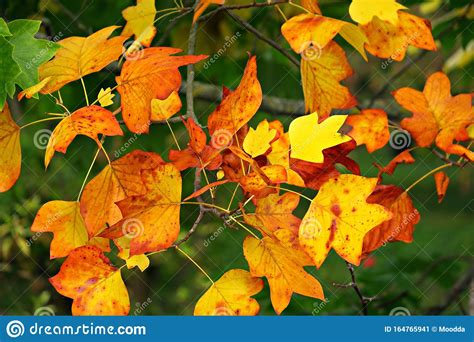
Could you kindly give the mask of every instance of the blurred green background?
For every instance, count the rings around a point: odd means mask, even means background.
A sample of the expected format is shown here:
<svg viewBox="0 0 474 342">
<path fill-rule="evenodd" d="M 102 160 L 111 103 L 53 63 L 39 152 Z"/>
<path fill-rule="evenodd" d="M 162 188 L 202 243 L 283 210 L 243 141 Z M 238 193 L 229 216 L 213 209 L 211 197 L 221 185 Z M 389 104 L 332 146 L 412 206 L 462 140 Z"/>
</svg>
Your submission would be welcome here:
<svg viewBox="0 0 474 342">
<path fill-rule="evenodd" d="M 356 269 L 357 281 L 364 295 L 375 298 L 369 306 L 369 314 L 389 314 L 392 309 L 403 306 L 413 315 L 429 313 L 432 308 L 444 304 L 456 283 L 473 269 L 473 215 L 472 166 L 461 169 L 451 167 L 447 172 L 452 179 L 444 203 L 438 205 L 433 178 L 428 178 L 415 188 L 411 196 L 421 215 L 421 222 L 417 225 L 413 244 L 392 243 L 376 251 L 368 263 Z M 58 315 L 70 313 L 70 299 L 58 295 L 47 279 L 57 273 L 63 260 L 49 260 L 50 233 L 33 236 L 29 228 L 40 206 L 50 200 L 75 200 L 96 149 L 94 141 L 79 137 L 71 144 L 66 155 L 56 154 L 48 170 L 44 170 L 43 162 L 45 142 L 39 143 L 41 129 L 53 130 L 54 124 L 45 123 L 24 129 L 21 136 L 23 160 L 21 177 L 13 189 L 0 195 L 0 314 L 33 315 L 38 308 L 48 307 Z M 390 63 L 386 69 L 381 66 L 384 61 L 370 56 L 368 64 L 349 46 L 337 39 L 344 47 L 355 74 L 344 82 L 358 98 L 362 108 L 390 80 L 388 87 L 376 102 L 376 107 L 383 108 L 398 120 L 408 114 L 393 101 L 389 92 L 405 85 L 421 89 L 428 75 L 443 69 L 451 79 L 453 94 L 472 91 L 473 59 L 473 36 L 472 13 L 464 15 L 468 1 L 400 1 L 414 13 L 430 19 L 440 50 L 421 54 L 420 50 L 410 49 L 405 61 Z M 240 32 L 237 41 L 214 63 L 205 69 L 202 62 L 196 68 L 196 80 L 230 88 L 237 86 L 250 51 L 258 56 L 258 71 L 264 94 L 291 99 L 302 99 L 299 70 L 279 53 L 236 24 L 225 13 L 221 12 L 199 27 L 196 53 L 212 54 L 222 48 L 226 38 Z M 210 286 L 205 277 L 189 262 L 173 250 L 152 257 L 152 264 L 143 274 L 137 269 L 123 271 L 124 279 L 130 293 L 132 315 L 190 315 L 199 296 Z M 29 18 L 43 20 L 42 36 L 84 36 L 108 25 L 125 25 L 120 12 L 133 1 L 99 0 L 42 0 L 8 1 L 0 0 L 0 15 L 6 19 Z M 183 247 L 216 279 L 231 268 L 249 269 L 241 251 L 245 231 L 225 227 L 213 216 L 207 215 L 197 231 Z M 332 252 L 320 270 L 309 269 L 323 285 L 328 303 L 296 295 L 283 315 L 360 315 L 361 305 L 353 289 L 335 287 L 333 283 L 348 284 L 350 275 L 343 260 Z M 393 177 L 385 177 L 384 183 L 406 187 L 442 162 L 427 150 L 414 151 L 416 164 L 399 167 Z M 236 11 L 263 34 L 273 39 L 290 51 L 280 32 L 282 18 L 273 8 Z M 41 96 L 39 100 L 10 101 L 10 105 L 16 122 L 23 124 L 45 117 L 44 113 L 59 111 L 51 97 Z M 154 43 L 163 39 L 163 45 L 186 49 L 192 15 L 186 15 L 167 31 L 170 17 L 160 21 Z M 175 148 L 167 127 L 154 125 L 149 136 L 140 136 L 127 148 L 127 152 L 137 149 L 157 152 L 166 158 L 169 148 Z M 385 164 L 399 152 L 387 146 L 371 155 L 362 146 L 350 155 L 359 162 L 364 176 L 374 176 L 378 173 L 372 162 Z M 84 78 L 90 97 L 95 98 L 101 87 L 114 87 L 114 67 Z M 63 100 L 71 111 L 85 105 L 80 82 L 74 82 L 61 89 Z M 324 15 L 348 20 L 348 1 L 319 1 Z M 443 314 L 467 314 L 469 310 L 469 289 L 450 301 Z M 186 233 L 197 214 L 197 208 L 187 206 L 182 209 L 182 234 Z M 122 137 L 107 138 L 106 147 L 110 156 L 134 135 L 129 133 Z M 203 123 L 216 104 L 196 99 L 195 107 L 198 116 Z M 267 285 L 257 298 L 262 308 L 261 314 L 273 314 Z M 279 119 L 288 127 L 291 117 L 259 112 L 251 122 L 253 128 L 262 118 Z M 192 193 L 193 172 L 185 170 L 183 195 Z M 218 202 L 227 206 L 233 185 L 218 191 Z M 186 133 L 181 123 L 172 125 L 182 145 L 187 143 Z M 92 175 L 96 175 L 107 162 L 102 155 L 94 166 Z M 285 5 L 281 7 L 289 17 L 300 12 L 295 7 Z M 158 1 L 157 9 L 172 7 L 173 1 Z M 308 204 L 302 201 L 297 213 L 301 218 Z M 227 3 L 249 3 L 251 0 L 240 0 Z M 305 194 L 313 197 L 316 192 L 307 190 Z M 399 77 L 389 80 L 401 70 Z M 123 262 L 114 258 L 118 266 Z M 114 107 L 119 103 L 117 94 Z"/>
</svg>

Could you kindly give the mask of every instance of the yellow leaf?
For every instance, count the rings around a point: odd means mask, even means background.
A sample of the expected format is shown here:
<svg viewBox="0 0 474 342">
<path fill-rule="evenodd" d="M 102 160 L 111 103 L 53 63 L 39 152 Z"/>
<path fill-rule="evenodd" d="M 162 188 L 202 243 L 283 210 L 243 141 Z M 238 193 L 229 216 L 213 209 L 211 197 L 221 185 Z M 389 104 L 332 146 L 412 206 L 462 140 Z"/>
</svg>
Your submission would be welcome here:
<svg viewBox="0 0 474 342">
<path fill-rule="evenodd" d="M 299 230 L 299 238 L 301 246 L 313 260 L 317 267 L 320 267 L 326 258 L 331 247 L 345 260 L 355 265 L 359 265 L 362 252 L 364 237 L 369 231 L 383 222 L 391 219 L 392 215 L 385 207 L 377 204 L 368 204 L 366 200 L 377 184 L 377 178 L 367 178 L 360 176 L 345 174 L 331 179 L 322 186 L 310 206 L 302 221 Z"/>
<path fill-rule="evenodd" d="M 342 37 L 359 52 L 366 62 L 369 60 L 365 51 L 365 44 L 368 43 L 368 39 L 363 30 L 357 26 L 350 23 L 345 24 L 339 32 L 340 36 Z"/>
<path fill-rule="evenodd" d="M 16 182 L 20 174 L 21 168 L 21 157 L 20 134 L 20 128 L 13 120 L 10 113 L 7 102 L 4 107 L 0 112 L 0 192 L 8 191 Z"/>
<path fill-rule="evenodd" d="M 29 98 L 28 99 L 32 97 L 44 88 L 45 85 L 49 82 L 52 77 L 53 76 L 48 76 L 42 80 L 37 84 L 22 91 L 18 94 L 18 98 L 19 102 L 23 97 Z"/>
<path fill-rule="evenodd" d="M 256 129 L 251 128 L 244 139 L 243 146 L 244 151 L 251 155 L 253 159 L 254 158 L 265 153 L 270 147 L 270 143 L 274 138 L 277 132 L 273 129 L 271 129 L 267 120 L 262 120 L 258 125 Z"/>
<path fill-rule="evenodd" d="M 198 301 L 195 307 L 194 315 L 199 316 L 207 315 L 220 316 L 246 316 L 257 315 L 260 309 L 258 302 L 250 297 L 260 292 L 263 288 L 263 281 L 258 278 L 252 277 L 248 271 L 239 269 L 235 269 L 227 272 L 207 290 L 204 294 Z"/>
<path fill-rule="evenodd" d="M 293 293 L 297 293 L 303 295 L 315 298 L 324 299 L 323 291 L 319 281 L 306 272 L 304 268 L 306 260 L 301 260 L 300 253 L 294 253 L 289 249 L 283 246 L 269 237 L 265 237 L 260 240 L 249 236 L 244 241 L 243 249 L 245 257 L 249 264 L 251 275 L 258 277 L 265 276 L 269 282 L 271 299 L 275 311 L 279 314 L 287 307 L 291 299 Z"/>
<path fill-rule="evenodd" d="M 179 112 L 182 106 L 181 100 L 177 91 L 175 89 L 165 100 L 156 99 L 152 99 L 151 104 L 151 121 L 160 121 L 169 119 L 170 117 Z"/>
<path fill-rule="evenodd" d="M 39 71 L 41 83 L 46 78 L 51 77 L 40 91 L 44 94 L 49 94 L 59 89 L 66 84 L 79 79 L 86 75 L 99 71 L 118 58 L 122 53 L 122 44 L 128 38 L 120 36 L 114 37 L 107 39 L 118 26 L 111 26 L 100 30 L 87 37 L 73 37 L 67 38 L 58 42 L 61 47 L 56 53 L 54 58 L 50 61 L 40 66 Z"/>
<path fill-rule="evenodd" d="M 340 84 L 339 82 L 352 75 L 353 71 L 347 59 L 344 51 L 339 45 L 332 41 L 322 49 L 314 52 L 310 49 L 305 51 L 301 64 L 301 73 L 303 90 L 304 94 L 306 111 L 311 112 L 317 111 L 322 119 L 326 118 L 330 114 L 332 109 L 345 109 L 350 108 L 357 104 L 355 97 L 351 94 L 348 88 Z"/>
<path fill-rule="evenodd" d="M 127 37 L 134 35 L 136 41 L 140 42 L 141 45 L 149 47 L 156 33 L 156 29 L 154 23 L 156 13 L 155 0 L 137 0 L 137 5 L 128 7 L 122 11 L 122 15 L 127 22 L 121 34 L 123 36 Z"/>
<path fill-rule="evenodd" d="M 349 8 L 349 13 L 352 19 L 356 22 L 360 24 L 366 24 L 372 20 L 375 15 L 380 19 L 391 23 L 395 25 L 398 21 L 398 11 L 402 9 L 406 9 L 406 7 L 398 3 L 394 0 L 353 0 Z"/>
<path fill-rule="evenodd" d="M 108 87 L 105 89 L 101 88 L 98 95 L 98 100 L 100 104 L 102 107 L 106 107 L 111 105 L 113 104 L 113 100 L 112 100 L 115 96 L 115 94 L 112 94 L 111 88 L 109 87 Z"/>
<path fill-rule="evenodd" d="M 144 254 L 139 254 L 141 255 L 134 255 L 126 259 L 127 268 L 130 269 L 137 267 L 139 268 L 141 272 L 145 271 L 149 266 L 150 265 L 150 261 L 148 257 Z"/>
<path fill-rule="evenodd" d="M 291 157 L 314 163 L 323 163 L 324 159 L 323 150 L 327 148 L 335 146 L 351 140 L 351 138 L 338 132 L 346 120 L 347 115 L 335 115 L 328 118 L 320 123 L 318 123 L 318 115 L 316 112 L 311 114 L 294 119 L 291 123 L 289 129 L 289 133 L 291 145 Z"/>
<path fill-rule="evenodd" d="M 73 250 L 78 247 L 86 245 L 88 241 L 88 236 L 85 224 L 80 212 L 79 202 L 57 201 L 52 201 L 43 205 L 37 214 L 31 228 L 32 232 L 53 232 L 54 236 L 50 248 L 50 258 L 52 259 L 67 256 Z"/>
<path fill-rule="evenodd" d="M 51 283 L 60 294 L 73 299 L 72 310 L 72 315 L 85 315 L 89 316 L 98 315 L 128 315 L 130 308 L 130 304 L 128 292 L 121 275 L 120 270 L 111 265 L 109 259 L 101 252 L 99 248 L 91 246 L 84 246 L 76 249 L 71 252 L 61 267 L 60 272 L 56 275 L 49 279 Z"/>
</svg>

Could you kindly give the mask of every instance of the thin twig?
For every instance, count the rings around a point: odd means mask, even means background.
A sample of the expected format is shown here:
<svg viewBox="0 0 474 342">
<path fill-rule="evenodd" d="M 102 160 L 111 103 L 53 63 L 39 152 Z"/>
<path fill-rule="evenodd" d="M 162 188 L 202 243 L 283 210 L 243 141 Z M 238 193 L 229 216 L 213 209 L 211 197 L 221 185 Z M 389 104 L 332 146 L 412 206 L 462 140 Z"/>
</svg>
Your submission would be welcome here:
<svg viewBox="0 0 474 342">
<path fill-rule="evenodd" d="M 287 3 L 290 1 L 286 0 L 280 0 L 282 1 L 277 1 L 269 2 L 269 1 L 258 3 L 254 1 L 253 3 L 240 5 L 234 5 L 220 6 L 204 15 L 201 16 L 198 20 L 198 21 L 202 22 L 206 21 L 211 17 L 218 13 L 219 12 L 229 10 L 238 10 L 252 8 L 258 8 L 274 6 Z"/>
</svg>

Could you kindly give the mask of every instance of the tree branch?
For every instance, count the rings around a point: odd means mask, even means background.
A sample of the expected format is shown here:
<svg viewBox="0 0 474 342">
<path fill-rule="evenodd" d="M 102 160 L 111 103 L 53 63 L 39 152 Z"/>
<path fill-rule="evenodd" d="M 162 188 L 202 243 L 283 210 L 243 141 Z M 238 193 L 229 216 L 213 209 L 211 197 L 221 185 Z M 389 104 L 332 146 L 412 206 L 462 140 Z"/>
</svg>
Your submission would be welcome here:
<svg viewBox="0 0 474 342">
<path fill-rule="evenodd" d="M 238 10 L 252 8 L 258 8 L 274 6 L 282 4 L 286 4 L 290 1 L 286 0 L 275 1 L 268 0 L 265 2 L 258 3 L 254 1 L 250 4 L 236 5 L 226 5 L 220 6 L 204 15 L 201 16 L 198 20 L 198 21 L 202 22 L 207 20 L 219 12 L 229 10 Z"/>
</svg>

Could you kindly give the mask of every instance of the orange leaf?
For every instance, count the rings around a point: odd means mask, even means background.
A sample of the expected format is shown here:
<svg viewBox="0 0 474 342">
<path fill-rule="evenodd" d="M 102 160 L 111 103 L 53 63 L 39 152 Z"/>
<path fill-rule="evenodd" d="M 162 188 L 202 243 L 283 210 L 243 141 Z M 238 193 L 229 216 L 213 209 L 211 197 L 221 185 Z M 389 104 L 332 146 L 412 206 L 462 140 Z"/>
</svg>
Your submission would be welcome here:
<svg viewBox="0 0 474 342">
<path fill-rule="evenodd" d="M 446 173 L 442 172 L 439 172 L 435 173 L 434 177 L 438 196 L 438 202 L 441 203 L 446 193 L 450 180 Z"/>
<path fill-rule="evenodd" d="M 389 242 L 400 241 L 408 243 L 412 242 L 415 225 L 419 222 L 420 218 L 418 210 L 414 207 L 411 199 L 407 193 L 402 189 L 393 185 L 378 185 L 372 194 L 368 197 L 367 202 L 379 204 L 389 209 L 393 215 L 391 219 L 382 223 L 368 232 L 364 237 L 363 250 L 364 257 L 375 250 Z"/>
<path fill-rule="evenodd" d="M 405 150 L 392 159 L 387 166 L 383 167 L 376 165 L 379 169 L 379 173 L 378 177 L 380 178 L 380 176 L 384 173 L 391 175 L 393 174 L 395 170 L 398 165 L 403 163 L 406 164 L 412 164 L 416 161 L 415 160 L 408 150 Z"/>
<path fill-rule="evenodd" d="M 138 53 L 137 59 L 130 59 L 125 62 L 122 68 L 120 76 L 116 77 L 116 81 L 118 85 L 117 89 L 121 97 L 122 116 L 128 128 L 135 133 L 147 133 L 149 129 L 149 125 L 152 112 L 152 99 L 158 99 L 163 100 L 168 98 L 172 92 L 178 90 L 181 84 L 181 76 L 178 70 L 180 66 L 196 63 L 207 57 L 203 55 L 195 56 L 171 56 L 182 51 L 179 49 L 164 47 L 153 47 L 142 50 Z"/>
<path fill-rule="evenodd" d="M 403 107 L 413 113 L 413 117 L 403 119 L 401 123 L 402 127 L 408 131 L 414 138 L 417 144 L 421 147 L 429 147 L 434 141 L 438 147 L 446 152 L 464 156 L 473 162 L 474 158 L 474 153 L 463 146 L 458 144 L 454 144 L 454 140 L 462 141 L 468 139 L 467 127 L 474 122 L 474 113 L 472 109 L 471 98 L 471 94 L 462 94 L 452 97 L 450 93 L 450 82 L 447 76 L 443 72 L 438 72 L 431 75 L 426 82 L 423 92 L 410 88 L 403 88 L 396 90 L 393 94 L 398 103 Z"/>
<path fill-rule="evenodd" d="M 321 11 L 319 7 L 318 0 L 301 0 L 301 6 L 308 10 L 312 13 L 317 14 L 321 14 Z"/>
<path fill-rule="evenodd" d="M 315 298 L 324 299 L 323 289 L 318 281 L 304 270 L 305 260 L 301 260 L 298 254 L 294 253 L 269 237 L 265 237 L 261 240 L 248 236 L 244 241 L 243 248 L 245 257 L 249 265 L 251 274 L 257 277 L 265 276 L 269 282 L 272 305 L 278 315 L 288 306 L 293 293 L 297 293 L 303 295 Z"/>
<path fill-rule="evenodd" d="M 54 58 L 50 61 L 40 66 L 39 70 L 40 80 L 42 81 L 47 78 L 51 77 L 47 83 L 43 85 L 42 90 L 38 89 L 44 94 L 49 94 L 61 88 L 66 84 L 79 79 L 84 76 L 101 70 L 112 62 L 117 60 L 122 53 L 122 46 L 127 37 L 119 36 L 107 39 L 119 26 L 110 26 L 96 32 L 87 37 L 70 37 L 57 42 L 61 47 L 56 53 Z"/>
<path fill-rule="evenodd" d="M 277 194 L 271 194 L 261 199 L 257 199 L 255 204 L 256 208 L 255 213 L 251 214 L 244 214 L 245 222 L 259 229 L 262 227 L 266 230 L 262 233 L 268 235 L 280 229 L 285 229 L 297 234 L 301 219 L 300 219 L 292 213 L 297 207 L 299 203 L 299 195 L 288 192 L 281 196 Z"/>
<path fill-rule="evenodd" d="M 143 170 L 142 175 L 143 181 L 147 189 L 147 193 L 143 195 L 131 196 L 117 203 L 121 211 L 124 218 L 113 226 L 103 232 L 100 236 L 116 239 L 123 236 L 130 238 L 130 256 L 165 249 L 171 246 L 178 236 L 180 229 L 179 221 L 182 183 L 179 170 L 171 164 L 165 164 L 157 167 L 151 170 Z"/>
<path fill-rule="evenodd" d="M 249 60 L 245 69 L 244 74 L 239 85 L 236 90 L 226 96 L 214 111 L 208 118 L 208 128 L 215 141 L 214 135 L 222 135 L 222 131 L 232 136 L 252 118 L 259 108 L 262 101 L 262 92 L 260 84 L 257 78 L 257 70 L 256 57 L 252 56 Z"/>
<path fill-rule="evenodd" d="M 358 115 L 349 115 L 345 123 L 352 126 L 352 130 L 347 134 L 353 138 L 357 143 L 357 145 L 365 144 L 369 153 L 371 153 L 385 146 L 391 137 L 388 128 L 388 120 L 386 112 L 380 109 L 369 109 L 361 111 Z"/>
<path fill-rule="evenodd" d="M 229 182 L 229 180 L 223 179 L 225 180 L 221 180 L 214 182 L 210 183 L 201 188 L 197 191 L 194 192 L 190 195 L 183 199 L 183 203 L 185 201 L 191 200 L 190 199 L 198 197 L 209 190 L 210 189 Z"/>
<path fill-rule="evenodd" d="M 283 166 L 279 165 L 269 165 L 261 168 L 263 175 L 260 173 L 255 171 L 248 174 L 240 179 L 240 183 L 242 187 L 245 191 L 250 193 L 257 198 L 266 197 L 269 193 L 273 193 L 277 191 L 275 188 L 270 188 L 266 185 L 273 185 L 287 182 L 287 174 L 286 170 Z"/>
<path fill-rule="evenodd" d="M 61 267 L 60 272 L 49 280 L 58 292 L 64 296 L 73 299 L 72 310 L 72 315 L 128 315 L 130 308 L 130 304 L 128 292 L 121 275 L 120 270 L 111 265 L 109 260 L 97 247 L 89 246 L 84 246 L 76 249 L 71 252 Z"/>
<path fill-rule="evenodd" d="M 312 259 L 318 268 L 322 265 L 330 249 L 334 249 L 343 259 L 355 265 L 359 265 L 361 258 L 364 236 L 372 229 L 383 222 L 390 219 L 392 215 L 386 208 L 380 205 L 367 203 L 366 199 L 373 191 L 377 183 L 377 179 L 351 175 L 341 175 L 327 181 L 321 188 L 308 209 L 299 228 L 299 240 L 303 248 Z"/>
<path fill-rule="evenodd" d="M 225 2 L 225 0 L 199 0 L 199 1 L 195 9 L 194 15 L 193 18 L 193 25 L 196 21 L 202 14 L 207 8 L 209 6 L 212 4 L 214 4 L 223 5 Z"/>
<path fill-rule="evenodd" d="M 77 135 L 85 135 L 96 141 L 99 146 L 98 134 L 102 134 L 107 136 L 124 135 L 119 124 L 113 114 L 109 111 L 99 106 L 94 105 L 92 106 L 84 107 L 76 111 L 63 119 L 56 127 L 51 135 L 46 149 L 45 158 L 45 166 L 48 166 L 55 152 L 58 151 L 62 153 L 66 153 L 68 147 Z"/>
<path fill-rule="evenodd" d="M 6 192 L 14 185 L 19 177 L 21 170 L 21 161 L 20 128 L 11 117 L 11 114 L 7 103 L 5 103 L 4 107 L 0 112 L 0 192 Z"/>
<path fill-rule="evenodd" d="M 109 164 L 95 177 L 85 187 L 80 200 L 81 213 L 84 218 L 90 237 L 94 236 L 103 229 L 105 228 L 106 224 L 113 225 L 122 218 L 120 211 L 115 202 L 121 201 L 127 197 L 137 195 L 142 195 L 146 193 L 146 188 L 142 181 L 141 174 L 141 170 L 153 169 L 164 162 L 158 154 L 151 152 L 147 152 L 136 150 Z"/>
<path fill-rule="evenodd" d="M 194 310 L 194 315 L 231 316 L 250 316 L 257 315 L 260 309 L 258 302 L 250 297 L 260 292 L 263 288 L 263 281 L 258 278 L 252 277 L 248 271 L 238 269 L 234 269 L 227 272 L 207 290 L 204 294 L 198 301 Z"/>
<path fill-rule="evenodd" d="M 398 61 L 403 61 L 406 51 L 409 45 L 426 50 L 436 50 L 436 45 L 431 33 L 431 25 L 429 21 L 399 10 L 397 24 L 393 24 L 389 22 L 380 20 L 378 17 L 374 17 L 367 25 L 359 25 L 365 33 L 369 41 L 366 45 L 367 52 L 380 58 Z"/>
<path fill-rule="evenodd" d="M 50 258 L 52 259 L 67 256 L 73 250 L 78 247 L 86 245 L 89 239 L 84 221 L 80 213 L 78 202 L 56 201 L 52 201 L 43 205 L 37 214 L 31 228 L 31 232 L 53 232 L 54 236 L 50 248 Z"/>
<path fill-rule="evenodd" d="M 334 42 L 330 42 L 321 50 L 320 55 L 314 56 L 303 57 L 301 65 L 301 73 L 303 89 L 305 100 L 306 112 L 318 112 L 320 121 L 328 117 L 332 109 L 346 109 L 354 106 L 358 103 L 347 87 L 340 85 L 340 81 L 352 75 L 353 72 L 346 58 L 345 52 L 339 45 Z"/>
</svg>

